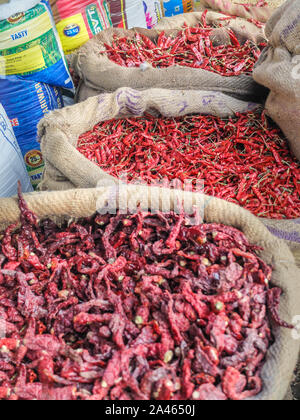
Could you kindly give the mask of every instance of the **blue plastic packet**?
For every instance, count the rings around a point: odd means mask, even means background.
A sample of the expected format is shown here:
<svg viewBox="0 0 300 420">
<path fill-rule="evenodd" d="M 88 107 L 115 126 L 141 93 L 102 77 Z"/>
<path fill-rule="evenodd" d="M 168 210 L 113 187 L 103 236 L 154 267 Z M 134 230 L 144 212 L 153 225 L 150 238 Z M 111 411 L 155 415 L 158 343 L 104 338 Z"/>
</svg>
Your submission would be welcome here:
<svg viewBox="0 0 300 420">
<path fill-rule="evenodd" d="M 37 125 L 44 116 L 52 110 L 63 107 L 63 102 L 60 89 L 51 86 L 43 83 L 26 80 L 21 80 L 15 77 L 8 79 L 0 77 L 0 101 L 11 123 L 25 162 L 33 187 L 36 188 L 41 180 L 44 166 L 44 161 L 40 149 L 40 145 L 37 139 Z"/>
</svg>

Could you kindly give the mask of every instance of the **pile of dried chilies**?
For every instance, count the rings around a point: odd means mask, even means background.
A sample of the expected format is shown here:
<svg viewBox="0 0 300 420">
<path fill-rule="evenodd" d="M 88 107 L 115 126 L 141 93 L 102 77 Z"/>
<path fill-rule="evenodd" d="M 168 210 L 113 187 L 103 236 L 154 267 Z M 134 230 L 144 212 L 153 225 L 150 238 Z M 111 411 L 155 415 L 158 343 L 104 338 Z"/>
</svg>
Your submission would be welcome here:
<svg viewBox="0 0 300 420">
<path fill-rule="evenodd" d="M 147 63 L 156 68 L 165 68 L 177 65 L 198 69 L 202 69 L 217 73 L 223 76 L 238 76 L 242 74 L 251 74 L 254 66 L 266 44 L 262 43 L 257 45 L 248 40 L 245 44 L 241 45 L 233 31 L 230 29 L 223 28 L 224 34 L 228 35 L 227 45 L 213 45 L 211 38 L 216 28 L 208 26 L 206 22 L 206 14 L 203 13 L 202 24 L 197 27 L 185 27 L 175 38 L 171 36 L 167 36 L 163 30 L 155 43 L 143 34 L 138 33 L 131 39 L 126 37 L 120 38 L 115 35 L 111 45 L 104 44 L 106 50 L 99 53 L 105 54 L 110 60 L 123 67 L 140 67 L 143 63 Z"/>
<path fill-rule="evenodd" d="M 144 118 L 108 121 L 100 123 L 91 131 L 82 135 L 78 142 L 78 150 L 86 157 L 97 164 L 105 171 L 116 177 L 127 177 L 128 182 L 141 181 L 151 184 L 166 179 L 170 181 L 177 179 L 183 182 L 188 180 L 194 183 L 198 180 L 203 180 L 205 193 L 240 205 L 258 216 L 276 219 L 291 219 L 300 217 L 300 166 L 298 161 L 292 156 L 287 142 L 280 130 L 265 118 L 264 114 L 248 113 L 227 119 L 210 116 L 193 116 L 174 118 L 155 118 L 149 115 Z"/>
<path fill-rule="evenodd" d="M 269 5 L 266 1 L 260 0 L 256 2 L 258 3 L 256 4 L 237 3 L 235 3 L 236 6 L 240 6 L 244 8 L 246 12 L 250 12 L 251 14 L 251 9 L 256 8 L 268 8 L 269 6 Z M 247 18 L 247 21 L 255 25 L 259 28 L 263 28 L 265 24 L 253 18 Z"/>
<path fill-rule="evenodd" d="M 246 11 L 250 12 L 251 10 L 251 8 L 256 7 L 260 8 L 269 7 L 269 3 L 263 0 L 258 0 L 256 4 L 246 3 L 237 3 L 235 4 L 241 6 L 246 9 Z"/>
<path fill-rule="evenodd" d="M 195 399 L 238 400 L 257 395 L 262 389 L 261 370 L 269 347 L 273 342 L 270 326 L 270 317 L 281 326 L 290 327 L 278 318 L 278 308 L 281 290 L 270 285 L 273 270 L 255 255 L 257 248 L 251 245 L 240 231 L 223 225 L 205 224 L 190 226 L 185 223 L 185 215 L 140 213 L 135 215 L 97 216 L 59 228 L 49 220 L 39 223 L 20 195 L 21 228 L 9 227 L 1 240 L 0 271 L 0 325 L 7 338 L 0 338 L 0 399 L 21 400 L 47 399 L 66 400 L 73 399 L 118 400 L 145 399 L 170 400 Z"/>
</svg>

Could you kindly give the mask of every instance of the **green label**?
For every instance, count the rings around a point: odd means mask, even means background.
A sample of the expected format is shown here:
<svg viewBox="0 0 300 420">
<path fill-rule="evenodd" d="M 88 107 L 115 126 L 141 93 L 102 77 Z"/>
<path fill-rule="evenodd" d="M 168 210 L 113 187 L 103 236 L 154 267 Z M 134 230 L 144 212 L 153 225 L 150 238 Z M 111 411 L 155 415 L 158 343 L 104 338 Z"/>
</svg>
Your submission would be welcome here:
<svg viewBox="0 0 300 420">
<path fill-rule="evenodd" d="M 44 5 L 37 4 L 34 8 L 33 8 L 25 12 L 21 12 L 13 15 L 8 18 L 8 19 L 0 21 L 0 32 L 3 32 L 9 30 L 13 27 L 16 27 L 24 23 L 26 23 L 35 18 L 44 14 L 46 10 Z"/>
<path fill-rule="evenodd" d="M 97 35 L 100 32 L 105 28 L 105 23 L 101 22 L 101 18 L 99 13 L 98 12 L 97 5 L 93 4 L 92 4 L 88 6 L 87 6 L 85 10 L 89 26 L 93 35 Z"/>
<path fill-rule="evenodd" d="M 27 72 L 22 72 L 23 75 L 28 75 L 36 73 L 36 71 L 41 71 L 57 63 L 61 59 L 61 55 L 57 41 L 54 33 L 52 29 L 49 32 L 44 34 L 38 38 L 32 41 L 25 43 L 14 48 L 3 50 L 0 49 L 0 57 L 2 56 L 6 57 L 15 54 L 19 54 L 24 51 L 29 50 L 39 45 L 44 59 L 44 66 L 35 68 L 33 71 Z M 34 60 L 34 55 L 31 59 Z"/>
<path fill-rule="evenodd" d="M 107 1 L 105 0 L 103 3 L 104 8 L 106 13 L 106 18 L 107 16 L 109 26 L 111 27 L 113 26 L 112 23 L 110 11 L 109 6 Z"/>
<path fill-rule="evenodd" d="M 26 164 L 26 168 L 30 178 L 31 183 L 34 189 L 36 189 L 40 182 L 41 182 L 45 164 L 44 163 L 43 157 L 41 151 L 36 149 L 34 149 L 28 152 L 27 152 L 24 158 L 25 164 Z"/>
</svg>

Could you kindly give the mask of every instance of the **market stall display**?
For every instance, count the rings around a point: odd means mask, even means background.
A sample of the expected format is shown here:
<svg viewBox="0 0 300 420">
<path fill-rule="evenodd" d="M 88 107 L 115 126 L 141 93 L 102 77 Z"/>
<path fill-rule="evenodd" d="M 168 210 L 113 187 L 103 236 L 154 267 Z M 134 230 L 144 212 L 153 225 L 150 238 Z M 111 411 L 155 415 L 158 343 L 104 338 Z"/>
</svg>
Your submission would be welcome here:
<svg viewBox="0 0 300 420">
<path fill-rule="evenodd" d="M 56 23 L 57 23 L 57 28 L 65 54 L 69 54 L 72 53 L 91 38 L 103 30 L 111 26 L 109 6 L 107 1 L 95 0 L 51 0 L 50 2 Z"/>
<path fill-rule="evenodd" d="M 11 197 L 17 193 L 18 180 L 20 181 L 24 192 L 29 192 L 33 190 L 27 173 L 22 155 L 17 142 L 10 122 L 5 112 L 3 107 L 0 102 L 0 148 L 1 152 L 0 159 L 0 197 Z"/>
<path fill-rule="evenodd" d="M 38 1 L 28 0 L 21 1 L 17 0 L 13 0 L 8 4 L 0 5 L 0 76 L 3 76 L 9 80 L 13 76 L 20 76 L 22 80 L 27 79 L 65 88 L 73 88 L 73 84 L 69 73 L 68 68 L 61 45 L 59 37 L 56 30 L 48 0 L 42 0 Z"/>
<path fill-rule="evenodd" d="M 3 399 L 42 399 L 45 393 L 52 399 L 121 399 L 126 396 L 130 399 L 156 399 L 178 397 L 186 399 L 241 399 L 249 397 L 261 400 L 283 399 L 298 357 L 299 342 L 293 339 L 287 323 L 279 321 L 278 315 L 287 322 L 297 313 L 299 297 L 299 272 L 286 245 L 271 235 L 255 217 L 233 204 L 186 192 L 185 213 L 192 216 L 196 203 L 206 203 L 204 221 L 191 226 L 184 223 L 184 214 L 147 213 L 148 206 L 160 210 L 170 197 L 170 210 L 175 211 L 178 196 L 175 191 L 124 186 L 119 192 L 121 201 L 126 206 L 140 204 L 140 214 L 132 207 L 131 213 L 114 216 L 102 214 L 94 215 L 95 209 L 101 210 L 111 198 L 111 189 L 71 191 L 60 193 L 45 193 L 24 197 L 30 208 L 38 210 L 36 215 L 29 211 L 24 201 L 20 200 L 21 216 L 16 199 L 0 200 L 0 224 L 17 222 L 20 216 L 22 225 L 18 232 L 18 241 L 12 240 L 14 227 L 8 228 L 2 242 L 3 254 L 1 276 L 12 284 L 18 284 L 17 317 L 15 310 L 5 320 L 8 335 L 2 343 L 8 348 L 7 356 L 24 362 L 14 375 L 1 377 L 1 395 Z M 68 214 L 67 218 L 80 218 L 81 222 L 58 226 L 45 219 L 49 214 L 58 216 Z M 199 255 L 202 271 L 195 274 L 194 247 Z M 248 360 L 252 368 L 244 371 L 242 360 Z M 236 341 L 244 340 L 244 347 L 235 348 Z M 191 348 L 187 348 L 191 336 L 196 336 Z M 232 293 L 229 279 L 236 285 L 236 291 Z M 15 301 L 13 288 L 8 300 Z M 32 318 L 32 312 L 37 304 L 39 309 Z M 33 304 L 24 306 L 24 297 Z M 233 310 L 237 301 L 241 312 Z M 223 357 L 218 358 L 218 350 L 223 349 Z M 183 283 L 176 280 L 178 276 L 186 279 Z M 221 275 L 222 270 L 228 271 L 228 277 Z M 256 297 L 249 297 L 249 287 Z M 252 275 L 245 274 L 251 266 Z M 194 317 L 199 318 L 203 321 L 193 322 Z M 268 324 L 274 315 L 276 322 Z M 257 376 L 257 367 L 263 382 Z M 206 375 L 202 375 L 204 363 Z M 221 277 L 214 276 L 219 270 Z M 133 286 L 133 276 L 137 276 Z"/>
<path fill-rule="evenodd" d="M 52 110 L 61 108 L 63 105 L 61 94 L 59 89 L 43 83 L 26 80 L 21 80 L 13 75 L 8 79 L 0 77 L 0 100 L 10 120 L 17 140 L 23 156 L 32 185 L 36 188 L 41 180 L 44 167 L 44 163 L 37 137 L 37 125 L 44 116 Z"/>
<path fill-rule="evenodd" d="M 299 77 L 298 40 L 300 7 L 295 0 L 0 0 L 0 239 L 0 400 L 104 400 L 108 403 L 121 400 L 175 401 L 236 400 L 279 400 L 299 398 L 300 222 L 300 158 L 298 84 Z M 69 100 L 64 108 L 62 93 Z M 74 84 L 78 104 L 74 106 Z"/>
</svg>

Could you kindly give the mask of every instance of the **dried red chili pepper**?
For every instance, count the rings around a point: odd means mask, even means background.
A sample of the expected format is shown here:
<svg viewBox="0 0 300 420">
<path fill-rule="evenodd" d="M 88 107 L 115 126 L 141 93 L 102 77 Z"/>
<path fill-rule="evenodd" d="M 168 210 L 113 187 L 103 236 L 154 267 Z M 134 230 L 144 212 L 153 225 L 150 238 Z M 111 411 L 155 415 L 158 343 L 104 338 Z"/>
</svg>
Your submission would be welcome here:
<svg viewBox="0 0 300 420">
<path fill-rule="evenodd" d="M 214 224 L 188 225 L 184 213 L 152 214 L 145 212 L 135 215 L 95 216 L 70 225 L 57 226 L 49 221 L 38 222 L 19 193 L 22 227 L 8 229 L 1 244 L 6 253 L 0 256 L 0 274 L 5 280 L 0 287 L 0 328 L 7 333 L 0 341 L 0 400 L 92 400 L 111 399 L 180 400 L 184 399 L 203 400 L 240 400 L 257 395 L 262 389 L 260 374 L 269 347 L 273 342 L 271 331 L 271 320 L 281 326 L 290 327 L 278 317 L 281 290 L 270 286 L 272 269 L 256 255 L 257 247 L 251 245 L 240 231 L 231 227 Z M 36 234 L 35 240 L 29 241 L 28 232 Z M 4 269 L 11 263 L 15 264 L 13 270 Z M 21 238 L 26 249 L 20 252 Z M 35 256 L 30 264 L 27 258 Z"/>
<path fill-rule="evenodd" d="M 108 121 L 96 125 L 93 130 L 80 136 L 77 147 L 80 152 L 89 159 L 94 160 L 96 151 L 106 146 L 113 151 L 113 156 L 107 162 L 97 160 L 97 165 L 115 177 L 127 176 L 128 182 L 142 181 L 146 183 L 161 183 L 163 179 L 170 182 L 177 180 L 184 182 L 188 180 L 195 186 L 198 179 L 203 181 L 205 193 L 240 205 L 258 216 L 279 219 L 300 217 L 300 164 L 291 154 L 288 143 L 279 129 L 266 119 L 263 113 L 244 113 L 228 119 L 222 119 L 210 116 L 193 116 L 174 118 L 158 118 L 148 115 L 143 118 Z M 119 132 L 117 137 L 111 138 L 108 133 L 116 131 L 118 126 Z M 170 244 L 174 247 L 174 241 L 170 240 Z M 114 255 L 114 250 L 108 252 Z"/>
<path fill-rule="evenodd" d="M 242 74 L 251 74 L 265 44 L 256 45 L 249 41 L 241 45 L 233 31 L 223 27 L 224 35 L 227 34 L 232 44 L 224 46 L 213 45 L 209 37 L 213 38 L 214 30 L 223 26 L 225 22 L 221 19 L 210 28 L 206 21 L 206 14 L 203 13 L 201 25 L 193 28 L 185 27 L 175 38 L 171 36 L 167 37 L 164 31 L 160 33 L 156 41 L 154 42 L 144 35 L 137 32 L 133 38 L 119 38 L 115 35 L 111 45 L 104 44 L 106 50 L 99 53 L 106 54 L 110 60 L 123 67 L 138 67 L 146 62 L 156 68 L 165 68 L 176 65 L 204 69 L 208 71 L 218 73 L 225 77 L 238 76 Z M 252 22 L 257 26 L 261 24 L 253 19 Z"/>
</svg>

